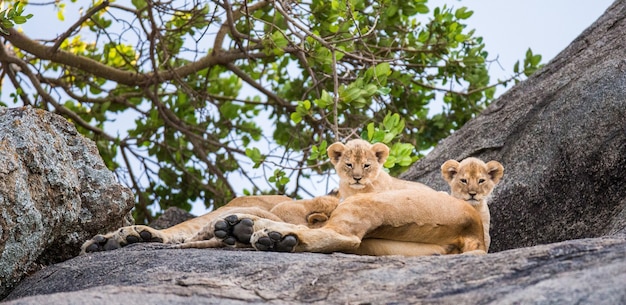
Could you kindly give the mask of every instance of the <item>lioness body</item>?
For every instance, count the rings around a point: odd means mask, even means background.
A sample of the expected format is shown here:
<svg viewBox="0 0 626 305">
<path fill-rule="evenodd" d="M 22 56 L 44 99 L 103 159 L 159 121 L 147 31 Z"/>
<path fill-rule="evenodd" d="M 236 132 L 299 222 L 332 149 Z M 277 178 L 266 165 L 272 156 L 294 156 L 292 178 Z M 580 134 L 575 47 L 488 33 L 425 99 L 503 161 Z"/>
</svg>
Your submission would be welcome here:
<svg viewBox="0 0 626 305">
<path fill-rule="evenodd" d="M 237 219 L 251 219 L 253 223 L 251 243 L 257 250 L 270 250 L 304 252 L 318 252 L 327 253 L 336 251 L 353 253 L 386 255 L 390 254 L 417 255 L 464 253 L 485 253 L 483 230 L 480 216 L 470 205 L 447 194 L 429 189 L 416 190 L 406 189 L 354 195 L 347 198 L 339 205 L 322 228 L 312 229 L 302 226 L 273 221 L 252 215 L 236 214 Z M 394 250 L 398 253 L 388 253 Z"/>
</svg>

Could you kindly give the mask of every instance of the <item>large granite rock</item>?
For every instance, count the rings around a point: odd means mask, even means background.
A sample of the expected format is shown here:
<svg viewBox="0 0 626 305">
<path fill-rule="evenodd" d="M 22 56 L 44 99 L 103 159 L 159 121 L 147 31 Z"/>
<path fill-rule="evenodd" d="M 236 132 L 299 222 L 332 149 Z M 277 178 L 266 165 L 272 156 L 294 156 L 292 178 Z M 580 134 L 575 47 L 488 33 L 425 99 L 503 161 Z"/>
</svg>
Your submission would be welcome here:
<svg viewBox="0 0 626 305">
<path fill-rule="evenodd" d="M 626 72 L 626 0 L 619 0 L 597 21 L 546 67 L 499 98 L 486 111 L 443 142 L 403 176 L 445 189 L 438 167 L 449 158 L 461 159 L 470 156 L 500 160 L 505 166 L 505 179 L 495 192 L 492 203 L 492 253 L 485 256 L 462 255 L 410 258 L 400 257 L 370 257 L 340 254 L 327 255 L 310 253 L 291 254 L 220 250 L 172 249 L 154 244 L 134 245 L 120 250 L 85 255 L 48 267 L 25 279 L 7 298 L 7 304 L 228 304 L 272 303 L 277 304 L 311 303 L 316 304 L 416 304 L 626 304 Z"/>
<path fill-rule="evenodd" d="M 552 61 L 526 81 L 516 85 L 490 105 L 485 111 L 442 142 L 435 149 L 402 176 L 410 180 L 418 180 L 442 190 L 448 189 L 440 175 L 440 165 L 448 159 L 461 159 L 472 156 L 487 160 L 499 160 L 505 167 L 504 180 L 496 188 L 490 203 L 491 219 L 491 252 L 579 238 L 596 237 L 623 231 L 626 227 L 626 38 L 626 1 L 615 2 L 600 19 L 586 30 Z"/>
<path fill-rule="evenodd" d="M 626 303 L 626 236 L 617 236 L 609 238 L 586 239 L 505 251 L 485 256 L 456 255 L 412 258 L 400 257 L 373 257 L 342 254 L 288 253 L 275 253 L 213 249 L 160 249 L 145 245 L 135 245 L 119 250 L 86 255 L 47 268 L 28 278 L 5 300 L 7 305 L 26 304 L 73 304 L 82 305 L 111 304 L 373 304 L 600 304 L 612 305 Z"/>
<path fill-rule="evenodd" d="M 23 277 L 41 266 L 62 261 L 77 255 L 83 241 L 104 230 L 110 230 L 133 222 L 129 212 L 134 203 L 134 196 L 128 189 L 120 185 L 104 164 L 94 143 L 79 135 L 74 126 L 62 117 L 40 110 L 28 108 L 0 109 L 0 297 L 4 295 Z"/>
</svg>

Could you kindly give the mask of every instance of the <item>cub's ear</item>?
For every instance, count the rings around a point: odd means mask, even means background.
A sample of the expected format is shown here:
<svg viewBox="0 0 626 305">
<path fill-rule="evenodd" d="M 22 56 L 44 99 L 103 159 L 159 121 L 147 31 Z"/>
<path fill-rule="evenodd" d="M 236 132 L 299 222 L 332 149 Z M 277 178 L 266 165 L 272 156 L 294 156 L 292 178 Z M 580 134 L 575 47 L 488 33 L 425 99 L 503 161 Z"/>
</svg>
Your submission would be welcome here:
<svg viewBox="0 0 626 305">
<path fill-rule="evenodd" d="M 346 148 L 344 144 L 340 142 L 335 142 L 327 148 L 327 153 L 329 157 L 332 164 L 335 165 L 338 163 L 343 153 Z"/>
<path fill-rule="evenodd" d="M 384 164 L 389 155 L 389 147 L 383 143 L 377 143 L 372 145 L 371 149 L 374 153 L 377 159 L 379 164 Z"/>
<path fill-rule="evenodd" d="M 494 184 L 497 184 L 503 176 L 504 170 L 504 168 L 502 164 L 497 161 L 490 161 L 486 164 L 488 172 Z"/>
<path fill-rule="evenodd" d="M 314 212 L 314 213 L 309 214 L 306 218 L 307 218 L 307 222 L 309 225 L 313 225 L 322 223 L 327 221 L 329 217 L 326 214 Z"/>
<path fill-rule="evenodd" d="M 446 182 L 450 183 L 454 177 L 458 172 L 458 170 L 460 163 L 457 161 L 452 159 L 447 161 L 441 166 L 441 172 L 444 179 Z"/>
</svg>

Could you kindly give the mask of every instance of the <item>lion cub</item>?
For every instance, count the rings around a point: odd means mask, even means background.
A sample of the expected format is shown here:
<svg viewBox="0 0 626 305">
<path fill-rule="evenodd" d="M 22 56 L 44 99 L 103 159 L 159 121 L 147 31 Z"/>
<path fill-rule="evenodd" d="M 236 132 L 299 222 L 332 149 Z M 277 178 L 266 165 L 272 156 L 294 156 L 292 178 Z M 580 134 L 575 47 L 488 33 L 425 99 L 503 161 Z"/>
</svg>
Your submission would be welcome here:
<svg viewBox="0 0 626 305">
<path fill-rule="evenodd" d="M 491 239 L 489 234 L 490 224 L 490 214 L 487 201 L 495 186 L 503 176 L 504 168 L 498 161 L 490 161 L 486 163 L 477 158 L 469 157 L 460 162 L 453 160 L 447 160 L 441 167 L 441 172 L 444 179 L 448 182 L 452 196 L 467 202 L 475 208 L 480 214 L 483 225 L 486 249 L 489 249 Z"/>
<path fill-rule="evenodd" d="M 431 189 L 420 183 L 398 179 L 391 176 L 383 170 L 383 165 L 389 155 L 389 147 L 382 143 L 371 144 L 365 140 L 357 139 L 348 141 L 345 145 L 339 141 L 331 145 L 326 149 L 331 162 L 334 166 L 339 177 L 339 196 L 342 200 L 352 195 L 371 192 L 379 192 L 388 190 L 409 189 L 423 190 L 424 188 Z"/>
</svg>

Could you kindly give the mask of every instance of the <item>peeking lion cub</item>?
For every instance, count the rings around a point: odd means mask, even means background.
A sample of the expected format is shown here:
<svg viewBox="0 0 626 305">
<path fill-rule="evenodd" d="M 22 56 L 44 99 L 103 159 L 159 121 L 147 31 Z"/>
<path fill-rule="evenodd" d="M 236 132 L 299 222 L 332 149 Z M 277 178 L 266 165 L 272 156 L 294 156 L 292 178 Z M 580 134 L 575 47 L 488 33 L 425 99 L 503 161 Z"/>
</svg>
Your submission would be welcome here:
<svg viewBox="0 0 626 305">
<path fill-rule="evenodd" d="M 492 161 L 485 163 L 479 159 L 470 157 L 465 159 L 459 163 L 457 160 L 447 160 L 441 167 L 441 172 L 444 179 L 448 182 L 452 196 L 467 202 L 475 208 L 480 214 L 483 225 L 485 240 L 485 244 L 488 252 L 490 244 L 490 237 L 489 233 L 490 225 L 490 214 L 487 201 L 495 186 L 503 176 L 504 168 L 498 161 Z"/>
<path fill-rule="evenodd" d="M 326 149 L 331 162 L 334 166 L 339 177 L 339 195 L 342 200 L 353 195 L 362 193 L 379 192 L 388 190 L 411 189 L 418 190 L 431 189 L 420 183 L 398 179 L 391 176 L 383 170 L 383 165 L 389 155 L 389 147 L 382 143 L 371 144 L 365 140 L 357 139 L 349 141 L 345 144 L 338 142 L 331 145 Z"/>
</svg>

